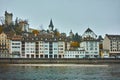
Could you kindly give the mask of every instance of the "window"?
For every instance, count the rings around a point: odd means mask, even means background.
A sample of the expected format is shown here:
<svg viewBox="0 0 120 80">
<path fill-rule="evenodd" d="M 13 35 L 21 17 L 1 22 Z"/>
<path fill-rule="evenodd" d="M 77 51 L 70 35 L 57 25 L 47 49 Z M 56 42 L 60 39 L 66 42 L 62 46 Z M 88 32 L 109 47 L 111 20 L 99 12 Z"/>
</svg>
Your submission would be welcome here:
<svg viewBox="0 0 120 80">
<path fill-rule="evenodd" d="M 39 49 L 42 50 L 42 48 Z"/>
<path fill-rule="evenodd" d="M 43 47 L 43 45 L 40 45 L 40 47 Z"/>
<path fill-rule="evenodd" d="M 86 42 L 86 46 L 88 47 L 88 42 Z"/>
<path fill-rule="evenodd" d="M 35 39 L 38 40 L 38 38 Z"/>
<path fill-rule="evenodd" d="M 95 42 L 95 46 L 97 47 L 97 42 Z"/>
<path fill-rule="evenodd" d="M 48 48 L 45 48 L 45 50 L 48 50 Z"/>
<path fill-rule="evenodd" d="M 89 49 L 87 48 L 86 48 L 87 50 Z"/>
<path fill-rule="evenodd" d="M 63 50 L 63 48 L 59 48 L 59 50 Z"/>
<path fill-rule="evenodd" d="M 91 41 L 90 46 L 91 47 L 93 47 L 93 43 Z"/>
<path fill-rule="evenodd" d="M 48 45 L 45 45 L 45 47 L 48 47 Z"/>
<path fill-rule="evenodd" d="M 92 46 L 90 49 L 91 50 L 93 50 Z"/>
<path fill-rule="evenodd" d="M 45 58 L 48 58 L 48 55 L 45 55 Z"/>
<path fill-rule="evenodd" d="M 48 51 L 45 51 L 45 53 L 48 53 Z"/>
<path fill-rule="evenodd" d="M 63 47 L 63 45 L 59 45 L 58 47 Z"/>
<path fill-rule="evenodd" d="M 57 48 L 54 48 L 54 50 L 57 50 Z"/>
<path fill-rule="evenodd" d="M 96 54 L 99 52 L 94 52 Z"/>
<path fill-rule="evenodd" d="M 97 50 L 97 48 L 94 49 Z"/>
</svg>

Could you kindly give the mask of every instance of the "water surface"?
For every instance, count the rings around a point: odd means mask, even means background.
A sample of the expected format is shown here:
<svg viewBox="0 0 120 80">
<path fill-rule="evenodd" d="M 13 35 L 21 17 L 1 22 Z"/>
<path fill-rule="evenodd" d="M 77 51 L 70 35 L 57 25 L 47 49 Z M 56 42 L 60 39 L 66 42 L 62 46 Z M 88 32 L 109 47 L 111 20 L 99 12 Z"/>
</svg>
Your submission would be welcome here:
<svg viewBox="0 0 120 80">
<path fill-rule="evenodd" d="M 112 65 L 104 66 L 14 66 L 4 65 L 0 65 L 0 80 L 120 80 L 120 64 L 110 64 Z"/>
</svg>

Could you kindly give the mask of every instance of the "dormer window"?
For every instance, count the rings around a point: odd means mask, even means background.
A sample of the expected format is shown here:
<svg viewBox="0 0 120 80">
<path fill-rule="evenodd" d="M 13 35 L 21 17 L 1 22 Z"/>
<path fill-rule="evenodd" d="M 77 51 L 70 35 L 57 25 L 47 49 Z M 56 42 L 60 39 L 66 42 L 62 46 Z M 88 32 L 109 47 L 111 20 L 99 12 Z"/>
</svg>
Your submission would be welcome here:
<svg viewBox="0 0 120 80">
<path fill-rule="evenodd" d="M 61 40 L 61 38 L 58 39 Z"/>
<path fill-rule="evenodd" d="M 38 38 L 35 39 L 38 40 Z"/>
</svg>

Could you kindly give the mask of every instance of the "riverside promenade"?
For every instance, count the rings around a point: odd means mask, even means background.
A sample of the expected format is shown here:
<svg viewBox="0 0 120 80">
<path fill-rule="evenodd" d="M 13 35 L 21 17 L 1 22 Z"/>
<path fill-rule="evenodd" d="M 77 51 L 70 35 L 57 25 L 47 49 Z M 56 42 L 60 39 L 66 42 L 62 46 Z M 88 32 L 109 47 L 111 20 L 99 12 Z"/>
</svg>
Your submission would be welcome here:
<svg viewBox="0 0 120 80">
<path fill-rule="evenodd" d="M 47 58 L 43 59 L 37 58 L 0 58 L 0 64 L 120 64 L 120 58 L 95 58 L 85 59 L 87 58 L 81 59 L 74 59 L 72 58 L 73 59 L 69 58 L 70 59 L 66 58 L 56 59 L 49 58 L 45 59 Z"/>
</svg>

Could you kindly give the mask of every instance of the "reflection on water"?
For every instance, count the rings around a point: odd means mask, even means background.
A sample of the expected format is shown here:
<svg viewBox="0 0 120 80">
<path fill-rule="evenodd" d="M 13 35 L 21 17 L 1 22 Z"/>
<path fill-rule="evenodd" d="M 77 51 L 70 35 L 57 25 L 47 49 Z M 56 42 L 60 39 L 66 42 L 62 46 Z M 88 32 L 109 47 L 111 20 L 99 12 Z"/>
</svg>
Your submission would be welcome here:
<svg viewBox="0 0 120 80">
<path fill-rule="evenodd" d="M 47 65 L 47 67 L 33 66 L 10 66 L 0 65 L 0 80 L 120 80 L 120 64 L 115 64 L 117 65 L 110 65 L 107 67 L 100 67 L 102 66 L 94 67 L 96 66 L 91 67 L 87 66 L 88 67 L 81 66 L 83 67 L 77 66 L 65 66 L 59 67 L 61 66 L 57 67 L 53 66 L 52 68 L 52 66 L 48 67 Z"/>
</svg>

